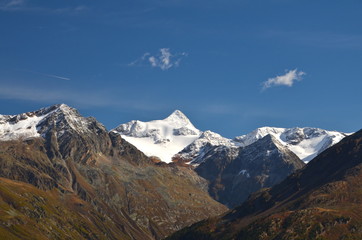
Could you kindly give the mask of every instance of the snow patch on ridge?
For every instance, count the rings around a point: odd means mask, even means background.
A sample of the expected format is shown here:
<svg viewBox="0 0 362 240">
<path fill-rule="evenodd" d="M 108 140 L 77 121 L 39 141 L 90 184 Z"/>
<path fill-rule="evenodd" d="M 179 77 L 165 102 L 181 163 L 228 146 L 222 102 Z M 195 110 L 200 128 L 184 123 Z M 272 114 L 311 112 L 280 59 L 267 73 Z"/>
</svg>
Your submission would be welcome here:
<svg viewBox="0 0 362 240">
<path fill-rule="evenodd" d="M 0 139 L 4 141 L 15 140 L 21 138 L 40 137 L 36 126 L 48 115 L 38 116 L 34 115 L 29 117 L 26 113 L 15 116 L 5 115 L 0 115 Z"/>
<path fill-rule="evenodd" d="M 177 157 L 182 159 L 188 162 L 190 161 L 190 164 L 195 165 L 199 164 L 204 160 L 203 158 L 206 154 L 208 150 L 214 146 L 222 146 L 230 148 L 236 148 L 240 146 L 240 144 L 230 139 L 222 137 L 222 136 L 218 134 L 208 130 L 201 134 L 199 138 L 185 148 L 176 155 Z"/>
</svg>

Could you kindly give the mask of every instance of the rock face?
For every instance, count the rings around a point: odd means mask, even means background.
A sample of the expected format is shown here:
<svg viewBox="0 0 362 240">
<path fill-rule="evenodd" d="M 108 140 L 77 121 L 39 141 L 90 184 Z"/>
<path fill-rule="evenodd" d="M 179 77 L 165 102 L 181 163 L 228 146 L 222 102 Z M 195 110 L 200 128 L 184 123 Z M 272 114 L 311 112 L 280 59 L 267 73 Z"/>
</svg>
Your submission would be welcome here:
<svg viewBox="0 0 362 240">
<path fill-rule="evenodd" d="M 230 207 L 234 207 L 242 203 L 251 193 L 263 188 L 272 186 L 280 182 L 290 174 L 298 169 L 302 168 L 305 164 L 292 152 L 287 148 L 281 144 L 271 135 L 268 135 L 263 138 L 243 148 L 232 148 L 224 146 L 216 147 L 212 147 L 207 151 L 203 157 L 204 161 L 196 168 L 196 172 L 210 182 L 209 192 L 217 200 Z"/>
<path fill-rule="evenodd" d="M 354 134 L 345 138 L 337 144 L 323 152 L 309 163 L 305 168 L 291 175 L 279 184 L 269 189 L 264 189 L 250 196 L 248 200 L 238 207 L 222 216 L 195 224 L 176 233 L 167 239 L 267 239 L 362 239 L 362 219 L 359 213 L 362 211 L 362 194 L 360 184 L 362 180 L 362 129 Z"/>
<path fill-rule="evenodd" d="M 173 165 L 158 165 L 132 145 L 122 139 L 121 135 L 106 131 L 104 126 L 92 118 L 83 118 L 75 109 L 62 104 L 15 116 L 0 116 L 0 178 L 0 203 L 5 205 L 1 218 L 0 231 L 2 236 L 26 238 L 34 234 L 39 239 L 64 239 L 68 238 L 79 239 L 160 239 L 179 229 L 192 223 L 226 211 L 226 207 L 213 200 L 207 193 L 207 182 L 190 169 Z M 37 230 L 28 228 L 30 223 L 34 225 Z M 28 201 L 28 197 L 34 199 L 34 204 Z M 13 186 L 20 186 L 13 190 Z M 178 134 L 185 131 L 181 129 Z"/>
</svg>

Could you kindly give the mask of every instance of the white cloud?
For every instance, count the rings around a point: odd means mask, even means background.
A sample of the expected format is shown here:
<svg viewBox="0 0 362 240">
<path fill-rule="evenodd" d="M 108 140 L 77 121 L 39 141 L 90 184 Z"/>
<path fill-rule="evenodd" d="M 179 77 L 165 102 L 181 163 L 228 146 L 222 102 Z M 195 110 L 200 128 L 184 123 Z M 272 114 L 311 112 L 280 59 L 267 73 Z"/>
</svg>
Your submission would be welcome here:
<svg viewBox="0 0 362 240">
<path fill-rule="evenodd" d="M 128 66 L 135 66 L 145 64 L 150 64 L 152 67 L 159 68 L 164 71 L 174 67 L 178 67 L 179 66 L 182 59 L 188 55 L 188 54 L 184 52 L 182 53 L 171 53 L 170 49 L 168 48 L 161 48 L 158 54 L 154 55 L 152 55 L 148 52 L 136 60 L 128 64 Z"/>
<path fill-rule="evenodd" d="M 294 84 L 295 81 L 300 81 L 302 80 L 302 76 L 306 74 L 305 72 L 299 71 L 296 69 L 292 70 L 290 70 L 286 72 L 286 74 L 279 76 L 273 77 L 275 78 L 270 78 L 266 81 L 262 83 L 263 87 L 262 86 L 262 90 L 265 90 L 269 88 L 274 86 L 278 86 L 282 85 L 290 87 Z"/>
</svg>

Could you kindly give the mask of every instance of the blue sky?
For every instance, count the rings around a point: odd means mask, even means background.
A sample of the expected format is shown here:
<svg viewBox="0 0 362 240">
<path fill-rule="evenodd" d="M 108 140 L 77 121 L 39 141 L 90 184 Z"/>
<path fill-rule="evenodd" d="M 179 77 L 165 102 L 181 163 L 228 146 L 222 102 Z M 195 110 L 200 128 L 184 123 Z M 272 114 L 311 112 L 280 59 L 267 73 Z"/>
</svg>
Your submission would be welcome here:
<svg viewBox="0 0 362 240">
<path fill-rule="evenodd" d="M 307 126 L 350 132 L 362 129 L 362 80 L 362 2 L 355 0 L 340 1 L 256 0 L 210 0 L 206 1 L 176 0 L 58 1 L 0 0 L 0 114 L 14 114 L 29 111 L 57 103 L 65 103 L 76 108 L 85 116 L 94 116 L 109 129 L 133 119 L 148 120 L 164 118 L 177 108 L 183 111 L 200 130 L 209 129 L 228 137 L 244 134 L 262 126 L 288 127 Z"/>
</svg>

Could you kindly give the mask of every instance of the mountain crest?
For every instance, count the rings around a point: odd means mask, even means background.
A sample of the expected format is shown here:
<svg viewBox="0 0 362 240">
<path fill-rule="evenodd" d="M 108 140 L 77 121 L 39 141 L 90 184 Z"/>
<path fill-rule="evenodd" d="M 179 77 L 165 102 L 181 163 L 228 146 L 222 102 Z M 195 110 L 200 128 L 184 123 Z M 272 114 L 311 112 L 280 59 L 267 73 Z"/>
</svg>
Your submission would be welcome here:
<svg viewBox="0 0 362 240">
<path fill-rule="evenodd" d="M 305 162 L 308 162 L 324 150 L 338 142 L 342 139 L 349 134 L 333 131 L 329 131 L 317 128 L 312 128 L 308 127 L 302 128 L 297 127 L 293 128 L 285 128 L 265 127 L 261 127 L 248 134 L 244 135 L 234 138 L 234 141 L 238 142 L 243 147 L 247 146 L 268 135 L 274 136 L 282 145 L 286 146 L 296 154 L 297 154 L 299 158 Z"/>
<path fill-rule="evenodd" d="M 163 120 L 167 121 L 180 124 L 183 126 L 190 125 L 190 124 L 192 125 L 191 121 L 188 118 L 184 113 L 179 110 L 176 110 L 166 118 Z"/>
<path fill-rule="evenodd" d="M 0 140 L 15 140 L 21 138 L 43 137 L 52 129 L 56 128 L 59 136 L 72 129 L 74 132 L 82 133 L 91 132 L 90 128 L 95 125 L 103 131 L 106 132 L 105 127 L 93 118 L 88 118 L 82 117 L 76 109 L 64 104 L 57 104 L 34 111 L 23 113 L 16 115 L 0 115 Z"/>
<path fill-rule="evenodd" d="M 179 110 L 175 110 L 173 113 L 163 120 L 155 120 L 147 122 L 137 121 L 134 120 L 121 125 L 110 131 L 121 135 L 124 139 L 137 147 L 148 156 L 156 156 L 165 162 L 171 162 L 174 155 L 189 145 L 201 135 L 201 131 L 195 128 L 188 118 Z"/>
</svg>

